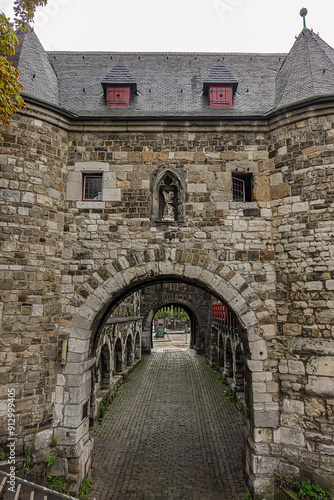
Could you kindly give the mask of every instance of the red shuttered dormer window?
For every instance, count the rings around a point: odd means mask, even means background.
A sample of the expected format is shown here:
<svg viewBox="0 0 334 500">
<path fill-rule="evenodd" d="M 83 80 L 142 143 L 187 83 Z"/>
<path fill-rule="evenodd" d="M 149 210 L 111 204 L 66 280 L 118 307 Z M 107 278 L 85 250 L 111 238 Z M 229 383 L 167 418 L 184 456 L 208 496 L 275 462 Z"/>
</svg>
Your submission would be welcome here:
<svg viewBox="0 0 334 500">
<path fill-rule="evenodd" d="M 119 107 L 124 106 L 129 106 L 130 98 L 130 85 L 107 85 L 107 94 L 106 105 L 109 106 Z"/>
<path fill-rule="evenodd" d="M 209 92 L 210 100 L 210 107 L 233 107 L 233 85 L 215 85 L 211 84 Z"/>
</svg>

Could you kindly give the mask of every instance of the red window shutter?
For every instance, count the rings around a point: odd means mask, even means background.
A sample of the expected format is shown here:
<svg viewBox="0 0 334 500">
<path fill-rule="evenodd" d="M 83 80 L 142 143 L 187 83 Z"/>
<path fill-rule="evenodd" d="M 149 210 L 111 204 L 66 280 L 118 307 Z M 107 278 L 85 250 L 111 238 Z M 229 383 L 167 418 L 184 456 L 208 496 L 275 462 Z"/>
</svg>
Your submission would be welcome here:
<svg viewBox="0 0 334 500">
<path fill-rule="evenodd" d="M 231 107 L 233 104 L 233 90 L 232 85 L 210 85 L 210 107 Z"/>
<path fill-rule="evenodd" d="M 129 106 L 130 96 L 130 86 L 128 85 L 121 86 L 113 85 L 108 85 L 107 89 L 107 93 L 106 106 L 114 106 L 118 107 L 125 106 Z"/>
</svg>

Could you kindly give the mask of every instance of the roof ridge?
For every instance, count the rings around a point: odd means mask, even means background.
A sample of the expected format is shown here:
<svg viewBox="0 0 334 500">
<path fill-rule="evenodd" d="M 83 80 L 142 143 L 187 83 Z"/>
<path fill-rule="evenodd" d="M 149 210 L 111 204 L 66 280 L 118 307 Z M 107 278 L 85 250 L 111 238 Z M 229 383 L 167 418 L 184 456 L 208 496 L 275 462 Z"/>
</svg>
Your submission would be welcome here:
<svg viewBox="0 0 334 500">
<path fill-rule="evenodd" d="M 150 52 L 144 51 L 140 52 L 108 51 L 60 51 L 62 50 L 48 51 L 45 52 L 49 55 L 54 55 L 58 54 L 65 55 L 106 55 L 131 55 L 129 56 L 138 55 L 164 55 L 169 56 L 173 55 L 178 56 L 188 56 L 192 55 L 197 56 L 262 56 L 260 57 L 266 56 L 271 57 L 276 56 L 280 57 L 289 55 L 287 52 L 268 52 L 264 53 L 258 52 L 170 52 L 166 51 L 156 52 Z"/>
</svg>

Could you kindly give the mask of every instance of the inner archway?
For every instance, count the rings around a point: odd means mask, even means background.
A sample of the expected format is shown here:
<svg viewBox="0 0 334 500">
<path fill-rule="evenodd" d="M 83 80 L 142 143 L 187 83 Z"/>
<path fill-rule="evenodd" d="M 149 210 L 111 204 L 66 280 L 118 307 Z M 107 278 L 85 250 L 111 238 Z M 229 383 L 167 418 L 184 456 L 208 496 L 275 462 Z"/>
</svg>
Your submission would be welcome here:
<svg viewBox="0 0 334 500">
<path fill-rule="evenodd" d="M 152 327 L 153 347 L 157 347 L 161 345 L 176 345 L 184 348 L 188 348 L 192 345 L 191 338 L 191 320 L 184 307 L 180 307 L 176 304 L 169 304 L 169 305 L 161 307 L 154 315 L 152 322 Z"/>
</svg>

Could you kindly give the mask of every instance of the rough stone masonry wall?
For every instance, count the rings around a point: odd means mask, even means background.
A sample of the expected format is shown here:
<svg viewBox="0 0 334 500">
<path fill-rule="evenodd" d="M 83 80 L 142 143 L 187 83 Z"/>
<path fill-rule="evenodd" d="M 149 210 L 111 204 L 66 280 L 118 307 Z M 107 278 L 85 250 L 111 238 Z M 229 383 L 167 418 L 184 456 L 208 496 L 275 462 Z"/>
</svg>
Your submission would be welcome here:
<svg viewBox="0 0 334 500">
<path fill-rule="evenodd" d="M 70 173 L 84 165 L 88 171 L 91 164 L 100 161 L 107 165 L 113 180 L 110 189 L 115 199 L 103 202 L 82 202 L 71 199 L 66 203 L 65 235 L 66 257 L 64 261 L 66 267 L 72 266 L 70 275 L 65 277 L 69 281 L 65 308 L 69 321 L 73 318 L 78 307 L 101 280 L 97 272 L 114 259 L 127 255 L 132 251 L 150 249 L 158 251 L 163 246 L 181 250 L 190 248 L 203 249 L 204 253 L 211 252 L 223 262 L 227 262 L 244 277 L 274 314 L 275 285 L 274 254 L 271 244 L 271 218 L 267 143 L 263 134 L 179 133 L 91 133 L 70 135 L 68 169 Z M 186 223 L 182 225 L 151 224 L 151 179 L 155 170 L 169 168 L 185 177 L 188 196 L 185 206 Z M 237 169 L 241 172 L 254 172 L 254 203 L 232 203 L 231 183 L 231 172 Z"/>
<path fill-rule="evenodd" d="M 261 336 L 266 339 L 269 356 L 265 363 L 266 381 L 253 380 L 254 394 L 251 403 L 270 406 L 272 412 L 277 410 L 277 386 L 272 381 L 271 368 L 274 364 L 276 278 L 273 247 L 271 241 L 271 214 L 269 176 L 272 163 L 268 158 L 268 146 L 264 134 L 207 132 L 123 133 L 75 133 L 67 135 L 50 125 L 20 114 L 11 126 L 3 154 L 5 170 L 2 211 L 12 211 L 3 227 L 5 236 L 3 272 L 12 280 L 2 296 L 4 308 L 1 344 L 9 357 L 4 372 L 9 385 L 18 383 L 18 435 L 30 432 L 39 422 L 41 429 L 50 426 L 54 401 L 56 424 L 65 416 L 60 412 L 67 411 L 68 393 L 59 364 L 57 377 L 58 385 L 55 392 L 58 337 L 67 333 L 80 307 L 108 276 L 108 265 L 125 256 L 131 261 L 131 252 L 140 250 L 169 251 L 177 261 L 176 254 L 193 248 L 199 257 L 193 264 L 201 266 L 208 257 L 217 258 L 233 272 L 225 279 L 232 279 L 241 294 L 249 285 L 263 303 L 263 310 L 256 301 Z M 179 173 L 186 185 L 185 222 L 180 225 L 151 223 L 151 214 L 153 173 L 167 168 Z M 96 169 L 96 163 L 103 165 L 103 175 L 109 181 L 107 202 L 82 202 L 76 185 L 77 200 L 72 194 L 64 206 L 64 186 L 81 165 Z M 254 203 L 232 203 L 231 172 L 237 170 L 254 174 Z M 81 348 L 80 340 L 70 339 L 70 349 Z M 84 399 L 88 396 L 71 388 L 72 392 Z M 268 310 L 271 315 L 271 324 L 265 316 Z M 67 412 L 66 423 L 73 417 Z M 66 163 L 67 145 L 70 154 Z M 4 402 L 3 417 L 7 408 Z"/>
<path fill-rule="evenodd" d="M 64 265 L 72 270 L 70 276 L 66 276 L 68 291 L 64 296 L 64 312 L 68 321 L 77 321 L 79 308 L 109 276 L 108 265 L 111 269 L 115 260 L 121 271 L 122 258 L 131 263 L 131 253 L 138 251 L 155 252 L 157 261 L 168 252 L 174 262 L 182 262 L 187 250 L 198 254 L 198 260 L 189 260 L 191 264 L 200 266 L 209 261 L 219 259 L 222 266 L 229 266 L 228 279 L 232 279 L 240 294 L 248 288 L 248 297 L 257 311 L 260 336 L 266 340 L 266 362 L 252 361 L 253 374 L 250 383 L 253 393 L 249 399 L 250 407 L 260 409 L 255 421 L 250 424 L 251 442 L 254 425 L 259 428 L 269 427 L 272 437 L 272 428 L 276 426 L 279 406 L 278 385 L 271 368 L 275 365 L 276 282 L 274 262 L 274 248 L 271 242 L 271 213 L 269 175 L 272 164 L 268 157 L 268 145 L 264 134 L 214 132 L 210 130 L 199 133 L 178 132 L 150 133 L 70 133 L 68 171 L 74 185 L 69 189 L 66 210 L 64 241 L 66 249 Z M 185 222 L 178 225 L 152 222 L 152 180 L 157 170 L 176 172 L 184 182 L 187 192 L 185 196 Z M 255 486 L 258 490 L 273 482 L 268 477 L 278 462 L 275 456 L 270 459 L 272 449 L 259 443 L 248 445 L 252 456 L 248 455 L 246 468 L 253 483 L 255 476 L 259 478 Z M 113 199 L 100 202 L 80 202 L 79 178 L 76 173 L 81 170 L 88 172 L 98 167 L 99 161 L 108 181 L 108 193 Z M 236 203 L 232 201 L 232 172 L 236 171 L 254 174 L 254 203 Z M 72 346 L 77 357 L 84 354 L 84 343 L 79 340 L 80 332 L 76 332 L 77 341 L 73 340 Z M 95 312 L 88 306 L 83 313 L 89 320 Z M 264 369 L 266 373 L 256 373 Z M 258 455 L 266 455 L 257 460 Z"/>
<path fill-rule="evenodd" d="M 0 446 L 7 454 L 7 388 L 14 388 L 16 393 L 16 456 L 23 454 L 23 437 L 31 435 L 38 425 L 41 430 L 52 427 L 53 411 L 52 392 L 55 388 L 58 345 L 58 331 L 61 318 L 62 301 L 61 296 L 62 281 L 66 285 L 66 277 L 61 277 L 61 267 L 63 244 L 65 169 L 67 157 L 67 135 L 56 127 L 39 120 L 16 114 L 9 127 L 0 129 L 6 142 L 0 144 L 0 160 L 1 178 L 0 203 L 1 221 L 0 225 L 1 253 L 0 269 L 1 279 L 1 291 L 0 304 L 2 312 L 2 321 L 0 333 L 1 364 L 0 371 Z"/>
<path fill-rule="evenodd" d="M 311 118 L 279 129 L 270 135 L 269 140 L 272 144 L 269 154 L 274 165 L 271 181 L 271 192 L 278 294 L 278 329 L 277 350 L 281 397 L 281 412 L 280 427 L 273 432 L 277 455 L 283 458 L 282 466 L 291 474 L 308 476 L 332 487 L 334 482 L 334 272 L 334 114 L 317 118 Z"/>
</svg>

